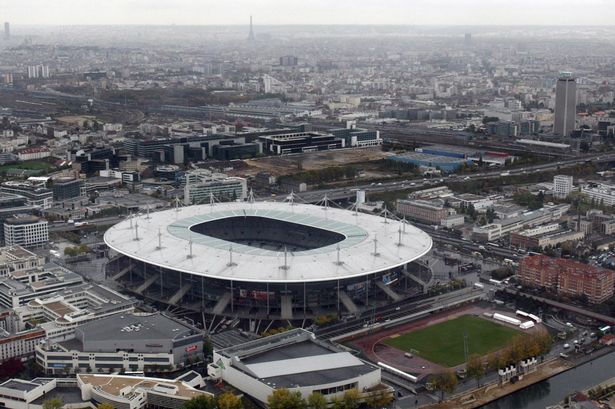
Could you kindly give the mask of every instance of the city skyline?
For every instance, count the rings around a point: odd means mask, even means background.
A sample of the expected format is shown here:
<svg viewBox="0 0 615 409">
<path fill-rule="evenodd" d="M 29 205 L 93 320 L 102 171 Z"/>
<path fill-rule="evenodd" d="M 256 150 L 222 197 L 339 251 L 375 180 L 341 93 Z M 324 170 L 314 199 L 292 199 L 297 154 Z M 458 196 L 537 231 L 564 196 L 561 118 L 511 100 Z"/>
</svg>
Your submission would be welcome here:
<svg viewBox="0 0 615 409">
<path fill-rule="evenodd" d="M 120 24 L 157 25 L 247 25 L 250 14 L 254 16 L 254 25 L 315 24 L 338 25 L 450 25 L 454 26 L 477 25 L 483 26 L 500 25 L 545 25 L 549 26 L 568 25 L 612 25 L 615 13 L 610 10 L 608 0 L 587 0 L 580 9 L 577 1 L 569 0 L 533 2 L 529 0 L 521 0 L 512 4 L 506 1 L 472 0 L 455 1 L 449 0 L 437 0 L 429 2 L 422 0 L 403 1 L 399 0 L 386 0 L 378 3 L 344 0 L 333 3 L 322 0 L 308 2 L 269 0 L 262 1 L 244 0 L 234 0 L 229 3 L 201 2 L 194 0 L 131 0 L 127 1 L 111 0 L 105 2 L 105 8 L 92 1 L 60 0 L 52 4 L 39 0 L 31 0 L 23 2 L 7 1 L 0 5 L 0 14 L 4 20 L 17 25 L 97 25 Z"/>
</svg>

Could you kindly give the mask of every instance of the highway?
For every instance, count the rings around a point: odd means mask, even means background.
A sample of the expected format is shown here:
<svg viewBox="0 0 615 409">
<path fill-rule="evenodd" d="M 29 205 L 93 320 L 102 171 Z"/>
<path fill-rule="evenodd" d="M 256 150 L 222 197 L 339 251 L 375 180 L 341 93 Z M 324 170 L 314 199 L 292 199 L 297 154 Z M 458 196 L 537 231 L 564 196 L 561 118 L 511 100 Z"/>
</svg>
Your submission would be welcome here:
<svg viewBox="0 0 615 409">
<path fill-rule="evenodd" d="M 571 167 L 590 160 L 594 163 L 605 163 L 615 161 L 615 153 L 598 155 L 594 154 L 540 164 L 524 166 L 516 168 L 492 170 L 462 175 L 451 175 L 447 177 L 428 179 L 422 177 L 413 179 L 388 181 L 377 183 L 368 183 L 360 185 L 335 188 L 296 193 L 294 194 L 300 201 L 315 203 L 323 200 L 325 193 L 329 200 L 339 200 L 353 198 L 358 190 L 364 190 L 368 193 L 379 193 L 394 190 L 400 190 L 434 186 L 451 183 L 504 177 L 509 176 L 516 176 L 543 171 L 552 171 Z M 262 200 L 280 201 L 286 200 L 287 196 L 282 195 L 275 197 L 260 199 Z M 501 175 L 506 172 L 506 176 Z"/>
</svg>

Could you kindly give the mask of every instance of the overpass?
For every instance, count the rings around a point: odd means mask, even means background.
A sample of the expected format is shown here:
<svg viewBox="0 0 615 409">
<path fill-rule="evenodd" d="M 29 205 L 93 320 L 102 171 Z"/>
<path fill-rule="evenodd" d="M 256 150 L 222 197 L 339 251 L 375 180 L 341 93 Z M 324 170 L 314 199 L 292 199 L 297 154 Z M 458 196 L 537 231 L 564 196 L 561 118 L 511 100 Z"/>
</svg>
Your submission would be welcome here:
<svg viewBox="0 0 615 409">
<path fill-rule="evenodd" d="M 519 295 L 538 301 L 539 301 L 551 306 L 567 311 L 590 318 L 612 325 L 615 325 L 615 317 L 609 316 L 591 311 L 572 305 L 556 301 L 546 298 L 507 288 L 505 290 L 508 294 Z"/>
</svg>

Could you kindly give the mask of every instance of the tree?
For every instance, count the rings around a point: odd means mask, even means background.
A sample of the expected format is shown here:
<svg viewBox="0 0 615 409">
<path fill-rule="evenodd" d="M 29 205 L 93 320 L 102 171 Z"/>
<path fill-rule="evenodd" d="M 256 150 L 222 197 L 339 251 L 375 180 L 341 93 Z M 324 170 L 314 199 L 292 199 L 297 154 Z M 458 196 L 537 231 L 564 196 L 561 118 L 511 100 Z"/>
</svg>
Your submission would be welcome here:
<svg viewBox="0 0 615 409">
<path fill-rule="evenodd" d="M 57 397 L 53 397 L 44 401 L 42 407 L 44 409 L 60 409 L 63 407 L 64 403 L 62 399 Z"/>
<path fill-rule="evenodd" d="M 457 379 L 456 375 L 453 371 L 449 370 L 449 371 L 442 372 L 434 375 L 432 379 L 432 384 L 435 390 L 440 391 L 440 400 L 443 401 L 445 393 L 453 393 L 457 385 Z"/>
<path fill-rule="evenodd" d="M 235 395 L 230 392 L 225 392 L 217 398 L 217 405 L 218 409 L 242 409 L 243 407 L 242 399 L 240 397 Z"/>
<path fill-rule="evenodd" d="M 268 398 L 268 405 L 269 409 L 305 409 L 306 404 L 301 396 L 300 392 L 291 392 L 287 389 L 281 388 L 283 389 L 276 389 Z"/>
<path fill-rule="evenodd" d="M 0 364 L 0 379 L 7 379 L 14 378 L 23 372 L 24 368 L 23 362 L 18 358 L 13 357 L 6 360 Z"/>
<path fill-rule="evenodd" d="M 467 366 L 466 364 L 467 375 L 472 378 L 476 379 L 477 383 L 477 388 L 480 387 L 480 379 L 485 375 L 485 368 L 481 356 L 477 354 L 472 354 L 468 359 Z"/>
<path fill-rule="evenodd" d="M 97 405 L 97 409 L 115 409 L 115 408 L 112 404 L 105 402 L 104 402 Z"/>
<path fill-rule="evenodd" d="M 200 395 L 191 399 L 183 405 L 183 409 L 217 409 L 216 401 L 212 398 L 208 396 L 204 395 Z"/>
<path fill-rule="evenodd" d="M 343 396 L 342 399 L 344 409 L 356 409 L 360 406 L 361 402 L 361 394 L 358 389 L 354 388 L 346 391 Z"/>
<path fill-rule="evenodd" d="M 372 392 L 366 398 L 366 403 L 368 407 L 376 409 L 377 408 L 382 408 L 388 406 L 394 399 L 392 394 L 385 389 L 382 388 Z"/>
<path fill-rule="evenodd" d="M 326 399 L 321 393 L 317 392 L 313 392 L 313 393 L 309 395 L 306 402 L 307 404 L 307 408 L 310 409 L 327 409 L 328 405 L 328 403 Z"/>
</svg>

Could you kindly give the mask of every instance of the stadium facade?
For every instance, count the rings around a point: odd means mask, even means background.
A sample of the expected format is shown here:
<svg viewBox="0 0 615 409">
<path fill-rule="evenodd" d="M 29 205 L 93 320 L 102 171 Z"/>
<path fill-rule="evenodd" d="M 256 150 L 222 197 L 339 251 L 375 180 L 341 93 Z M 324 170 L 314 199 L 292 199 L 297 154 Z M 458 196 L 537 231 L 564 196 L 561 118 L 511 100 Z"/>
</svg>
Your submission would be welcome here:
<svg viewBox="0 0 615 409">
<path fill-rule="evenodd" d="M 118 223 L 105 233 L 105 243 L 119 255 L 108 265 L 107 274 L 138 295 L 153 300 L 211 314 L 243 318 L 302 319 L 333 313 L 355 313 L 372 308 L 380 301 L 401 299 L 411 291 L 410 264 L 427 253 L 432 248 L 432 240 L 427 234 L 409 224 L 383 217 L 330 207 L 292 203 L 252 202 L 232 202 L 183 207 L 131 218 Z"/>
</svg>

